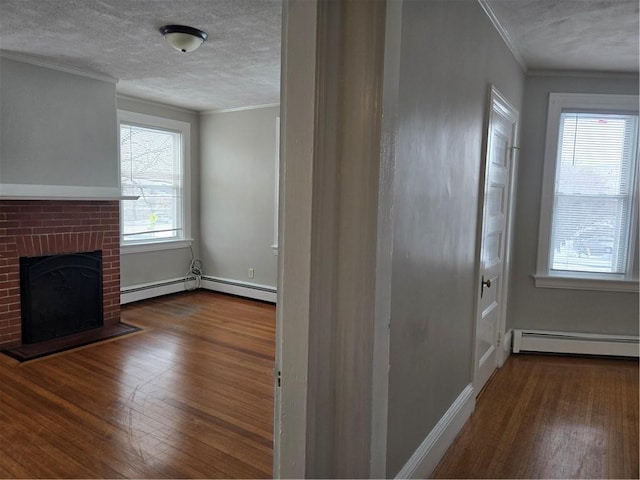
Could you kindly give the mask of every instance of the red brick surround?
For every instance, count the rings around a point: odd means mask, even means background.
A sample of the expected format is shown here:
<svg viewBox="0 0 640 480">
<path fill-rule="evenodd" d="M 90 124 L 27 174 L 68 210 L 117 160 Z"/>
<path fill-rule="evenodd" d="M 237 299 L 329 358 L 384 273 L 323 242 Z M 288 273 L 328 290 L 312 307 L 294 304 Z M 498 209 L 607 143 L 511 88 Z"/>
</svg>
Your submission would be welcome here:
<svg viewBox="0 0 640 480">
<path fill-rule="evenodd" d="M 20 282 L 19 275 L 19 257 L 25 257 L 102 250 L 103 268 L 103 313 L 105 325 L 118 323 L 120 319 L 120 262 L 119 239 L 119 201 L 0 201 L 0 348 L 10 348 L 21 344 Z"/>
</svg>

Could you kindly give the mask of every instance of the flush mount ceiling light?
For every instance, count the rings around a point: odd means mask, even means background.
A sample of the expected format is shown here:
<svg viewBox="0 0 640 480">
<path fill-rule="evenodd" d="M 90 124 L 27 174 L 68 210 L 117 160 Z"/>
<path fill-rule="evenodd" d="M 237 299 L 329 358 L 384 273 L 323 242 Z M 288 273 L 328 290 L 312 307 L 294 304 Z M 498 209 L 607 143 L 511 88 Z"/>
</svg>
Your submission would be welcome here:
<svg viewBox="0 0 640 480">
<path fill-rule="evenodd" d="M 192 27 L 179 25 L 166 25 L 159 29 L 161 33 L 172 47 L 179 51 L 186 53 L 190 52 L 198 48 L 207 38 L 208 34 L 205 32 Z"/>
</svg>

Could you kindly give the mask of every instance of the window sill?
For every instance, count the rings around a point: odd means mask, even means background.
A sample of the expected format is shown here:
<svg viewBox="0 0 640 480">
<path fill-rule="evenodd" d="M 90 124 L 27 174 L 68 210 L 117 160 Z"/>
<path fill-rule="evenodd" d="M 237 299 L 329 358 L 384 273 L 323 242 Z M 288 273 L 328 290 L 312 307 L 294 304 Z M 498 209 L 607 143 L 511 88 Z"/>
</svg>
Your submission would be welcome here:
<svg viewBox="0 0 640 480">
<path fill-rule="evenodd" d="M 573 273 L 569 275 L 565 274 L 548 275 L 550 274 L 539 274 L 533 275 L 536 287 L 541 288 L 550 288 L 580 290 L 622 292 L 631 292 L 635 293 L 639 292 L 639 283 L 637 279 L 611 278 L 610 276 L 596 275 L 581 275 L 578 273 Z"/>
<path fill-rule="evenodd" d="M 180 249 L 189 248 L 194 240 L 190 239 L 185 239 L 183 240 L 175 240 L 156 242 L 141 243 L 121 245 L 120 250 L 121 255 L 151 252 L 158 251 Z"/>
</svg>

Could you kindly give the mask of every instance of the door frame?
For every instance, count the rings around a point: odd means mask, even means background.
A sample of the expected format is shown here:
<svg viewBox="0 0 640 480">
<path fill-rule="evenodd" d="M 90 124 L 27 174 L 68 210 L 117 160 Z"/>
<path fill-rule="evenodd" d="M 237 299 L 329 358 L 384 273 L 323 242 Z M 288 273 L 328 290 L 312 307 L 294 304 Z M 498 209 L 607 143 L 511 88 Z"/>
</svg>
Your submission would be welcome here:
<svg viewBox="0 0 640 480">
<path fill-rule="evenodd" d="M 496 344 L 496 368 L 500 368 L 506 360 L 510 353 L 511 339 L 511 332 L 506 332 L 506 321 L 510 279 L 516 192 L 516 185 L 519 155 L 520 113 L 494 85 L 490 85 L 487 113 L 486 127 L 483 138 L 483 159 L 480 179 L 478 211 L 478 222 L 476 248 L 476 277 L 474 294 L 473 349 L 471 372 L 476 397 L 480 392 L 477 386 L 477 324 L 481 313 L 480 291 L 482 283 L 482 260 L 481 256 L 483 240 L 485 189 L 487 167 L 490 151 L 490 135 L 494 116 L 499 114 L 511 121 L 514 129 L 513 142 L 511 149 L 511 169 L 509 176 L 505 229 L 505 246 L 502 270 L 502 296 L 498 322 Z"/>
</svg>

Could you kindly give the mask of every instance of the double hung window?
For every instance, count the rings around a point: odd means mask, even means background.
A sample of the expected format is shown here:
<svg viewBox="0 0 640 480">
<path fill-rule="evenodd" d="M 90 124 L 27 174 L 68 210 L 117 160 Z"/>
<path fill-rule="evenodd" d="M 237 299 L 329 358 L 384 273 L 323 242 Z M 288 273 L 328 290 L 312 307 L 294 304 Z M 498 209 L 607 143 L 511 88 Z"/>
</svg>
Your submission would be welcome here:
<svg viewBox="0 0 640 480">
<path fill-rule="evenodd" d="M 120 112 L 120 165 L 122 194 L 126 196 L 138 196 L 138 200 L 126 200 L 121 203 L 121 244 L 124 252 L 131 251 L 139 251 L 178 247 L 188 239 L 188 214 L 186 192 L 188 156 L 189 128 L 188 124 L 171 120 L 126 112 Z"/>
<path fill-rule="evenodd" d="M 604 290 L 637 290 L 637 273 L 632 266 L 636 239 L 638 149 L 638 96 L 551 94 L 550 98 L 543 192 L 536 285 Z"/>
</svg>

